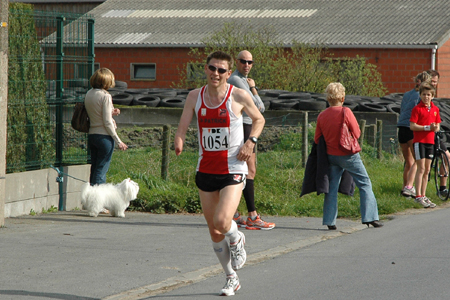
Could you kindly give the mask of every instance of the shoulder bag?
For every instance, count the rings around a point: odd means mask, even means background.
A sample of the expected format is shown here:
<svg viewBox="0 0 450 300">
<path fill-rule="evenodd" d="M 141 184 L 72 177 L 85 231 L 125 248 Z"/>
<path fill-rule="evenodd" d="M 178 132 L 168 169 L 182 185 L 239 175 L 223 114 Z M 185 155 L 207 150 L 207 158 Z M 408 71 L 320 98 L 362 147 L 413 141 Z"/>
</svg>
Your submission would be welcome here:
<svg viewBox="0 0 450 300">
<path fill-rule="evenodd" d="M 74 129 L 80 132 L 88 133 L 89 131 L 90 123 L 89 119 L 84 103 L 76 103 L 74 109 L 73 118 L 72 116 L 71 124 Z"/>
<path fill-rule="evenodd" d="M 341 149 L 352 154 L 354 154 L 360 152 L 361 150 L 360 146 L 357 140 L 349 129 L 348 126 L 345 121 L 345 111 L 348 109 L 345 107 L 343 107 L 342 111 L 343 119 L 341 128 L 340 143 Z"/>
</svg>

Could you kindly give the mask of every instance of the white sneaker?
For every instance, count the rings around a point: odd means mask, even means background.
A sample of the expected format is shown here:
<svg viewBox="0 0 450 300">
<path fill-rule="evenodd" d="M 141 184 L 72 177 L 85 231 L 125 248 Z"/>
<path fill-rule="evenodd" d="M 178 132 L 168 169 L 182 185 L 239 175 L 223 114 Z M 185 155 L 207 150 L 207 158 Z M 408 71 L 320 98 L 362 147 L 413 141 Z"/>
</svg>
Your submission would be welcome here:
<svg viewBox="0 0 450 300">
<path fill-rule="evenodd" d="M 234 244 L 230 244 L 231 265 L 234 270 L 238 270 L 238 269 L 242 268 L 246 261 L 246 252 L 244 248 L 245 242 L 245 236 L 241 231 L 237 231 L 240 236 L 240 240 Z"/>
<path fill-rule="evenodd" d="M 415 197 L 415 202 L 419 203 L 425 208 L 431 207 L 430 206 L 430 204 L 425 201 L 425 198 L 427 197 L 417 197 L 416 199 Z"/>
<path fill-rule="evenodd" d="M 435 208 L 436 206 L 436 204 L 432 202 L 425 196 L 422 198 L 426 198 L 423 200 L 428 204 L 430 205 L 427 207 L 431 208 Z"/>
<path fill-rule="evenodd" d="M 416 192 L 414 187 L 410 188 L 410 189 L 405 186 L 402 190 L 402 195 L 405 197 L 414 197 L 416 196 Z"/>
<path fill-rule="evenodd" d="M 237 274 L 233 275 L 231 275 L 227 276 L 225 285 L 221 290 L 219 295 L 222 296 L 231 296 L 235 295 L 235 292 L 239 290 L 241 288 Z"/>
</svg>

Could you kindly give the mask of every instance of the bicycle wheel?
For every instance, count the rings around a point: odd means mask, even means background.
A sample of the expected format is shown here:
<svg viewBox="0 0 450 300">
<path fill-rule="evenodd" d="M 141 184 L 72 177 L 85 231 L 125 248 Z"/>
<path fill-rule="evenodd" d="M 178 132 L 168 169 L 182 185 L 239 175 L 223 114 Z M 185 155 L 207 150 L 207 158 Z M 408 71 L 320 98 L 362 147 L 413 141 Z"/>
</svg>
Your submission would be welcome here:
<svg viewBox="0 0 450 300">
<path fill-rule="evenodd" d="M 438 197 L 443 201 L 446 201 L 449 197 L 449 171 L 450 163 L 448 157 L 444 151 L 439 151 L 436 159 L 434 168 L 435 174 L 435 183 Z M 441 190 L 441 186 L 446 186 L 444 191 Z"/>
</svg>

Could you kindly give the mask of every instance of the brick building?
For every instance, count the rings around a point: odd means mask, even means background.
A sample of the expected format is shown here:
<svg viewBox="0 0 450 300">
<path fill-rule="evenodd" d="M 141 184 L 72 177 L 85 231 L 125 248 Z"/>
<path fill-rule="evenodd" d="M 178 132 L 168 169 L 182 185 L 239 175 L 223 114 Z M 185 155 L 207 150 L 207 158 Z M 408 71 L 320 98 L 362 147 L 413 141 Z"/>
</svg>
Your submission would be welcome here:
<svg viewBox="0 0 450 300">
<path fill-rule="evenodd" d="M 187 53 L 191 47 L 202 47 L 201 39 L 215 31 L 219 31 L 225 23 L 241 23 L 243 27 L 250 22 L 255 29 L 271 26 L 278 33 L 287 48 L 294 40 L 305 43 L 319 42 L 329 48 L 335 57 L 355 57 L 356 55 L 366 57 L 370 63 L 375 64 L 382 75 L 383 82 L 391 93 L 402 93 L 412 88 L 412 78 L 419 72 L 433 68 L 440 72 L 441 76 L 438 93 L 438 97 L 450 97 L 450 23 L 448 18 L 450 9 L 450 1 L 432 0 L 427 1 L 405 0 L 382 1 L 376 0 L 343 0 L 339 1 L 319 0 L 301 0 L 281 1 L 275 0 L 223 1 L 175 0 L 150 0 L 146 1 L 134 0 L 108 0 L 89 12 L 96 18 L 95 28 L 96 62 L 98 66 L 107 67 L 115 73 L 117 80 L 126 81 L 129 87 L 135 88 L 168 87 L 180 78 L 179 67 L 186 67 L 190 59 Z"/>
</svg>

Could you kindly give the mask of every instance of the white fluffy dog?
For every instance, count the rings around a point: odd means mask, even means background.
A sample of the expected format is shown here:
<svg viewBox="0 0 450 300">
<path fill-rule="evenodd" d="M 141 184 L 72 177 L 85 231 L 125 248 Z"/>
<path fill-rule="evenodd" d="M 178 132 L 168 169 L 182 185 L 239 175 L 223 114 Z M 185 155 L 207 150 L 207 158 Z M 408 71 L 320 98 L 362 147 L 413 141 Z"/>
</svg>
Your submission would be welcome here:
<svg viewBox="0 0 450 300">
<path fill-rule="evenodd" d="M 135 200 L 139 191 L 139 185 L 135 182 L 127 178 L 120 183 L 115 185 L 111 184 L 103 184 L 91 186 L 89 183 L 84 184 L 81 190 L 81 203 L 84 209 L 88 210 L 89 215 L 96 218 L 103 209 L 108 209 L 112 216 L 125 217 L 124 213 L 132 200 Z"/>
</svg>

